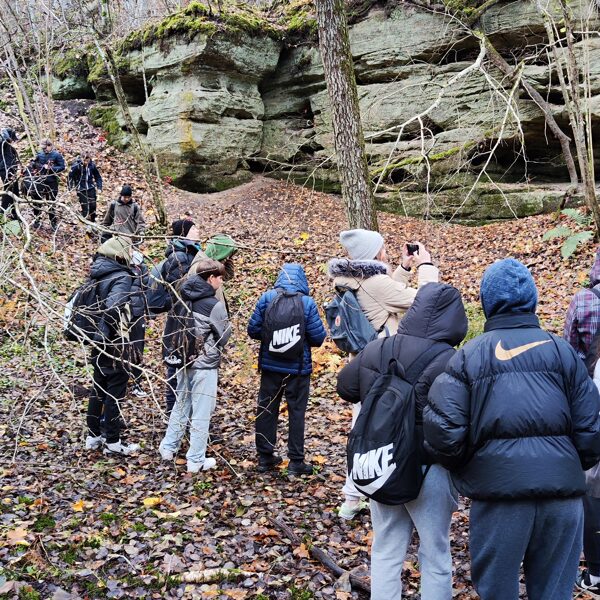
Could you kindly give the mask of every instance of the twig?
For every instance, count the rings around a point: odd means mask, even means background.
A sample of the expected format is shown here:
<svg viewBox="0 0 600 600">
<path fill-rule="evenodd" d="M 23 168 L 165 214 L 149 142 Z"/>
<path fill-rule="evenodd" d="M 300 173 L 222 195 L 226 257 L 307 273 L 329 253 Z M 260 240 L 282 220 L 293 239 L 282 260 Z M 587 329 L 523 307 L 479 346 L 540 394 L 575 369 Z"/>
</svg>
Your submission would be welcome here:
<svg viewBox="0 0 600 600">
<path fill-rule="evenodd" d="M 370 595 L 371 591 L 371 586 L 362 578 L 352 574 L 338 565 L 330 556 L 327 552 L 311 544 L 307 548 L 311 556 L 322 564 L 334 574 L 338 578 L 345 574 L 349 574 L 350 583 L 354 587 Z M 266 514 L 267 519 L 288 538 L 293 545 L 298 546 L 303 542 L 301 540 L 288 525 L 279 520 Z"/>
</svg>

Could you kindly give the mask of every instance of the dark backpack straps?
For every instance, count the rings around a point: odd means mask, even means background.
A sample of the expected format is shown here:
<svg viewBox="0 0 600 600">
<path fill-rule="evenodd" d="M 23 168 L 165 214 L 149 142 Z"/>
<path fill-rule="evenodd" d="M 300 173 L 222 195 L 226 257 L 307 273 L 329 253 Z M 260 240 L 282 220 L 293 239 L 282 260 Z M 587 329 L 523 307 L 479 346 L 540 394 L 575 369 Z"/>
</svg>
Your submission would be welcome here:
<svg viewBox="0 0 600 600">
<path fill-rule="evenodd" d="M 440 354 L 450 348 L 448 344 L 441 342 L 434 342 L 429 349 L 422 353 L 410 366 L 406 371 L 405 379 L 412 385 L 414 385 L 423 371 L 431 362 L 434 359 Z"/>
</svg>

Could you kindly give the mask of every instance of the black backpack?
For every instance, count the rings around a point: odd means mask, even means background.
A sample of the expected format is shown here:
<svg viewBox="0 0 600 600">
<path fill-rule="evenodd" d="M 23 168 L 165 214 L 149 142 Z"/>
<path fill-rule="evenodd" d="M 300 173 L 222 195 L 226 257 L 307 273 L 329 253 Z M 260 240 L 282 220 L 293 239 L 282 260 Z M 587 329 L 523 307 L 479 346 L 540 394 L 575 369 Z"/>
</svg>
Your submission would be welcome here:
<svg viewBox="0 0 600 600">
<path fill-rule="evenodd" d="M 414 386 L 423 371 L 435 357 L 449 348 L 446 343 L 435 342 L 404 371 L 394 357 L 393 348 L 396 337 L 385 339 L 382 345 L 382 363 L 381 375 L 377 378 L 363 402 L 359 415 L 349 437 L 347 447 L 348 475 L 360 493 L 388 506 L 404 504 L 418 497 L 424 477 L 418 437 L 416 430 L 416 402 Z"/>
<path fill-rule="evenodd" d="M 63 330 L 65 338 L 70 341 L 82 342 L 86 344 L 96 341 L 100 341 L 100 324 L 102 317 L 102 303 L 98 298 L 97 292 L 98 284 L 97 280 L 91 278 L 87 278 L 84 283 L 73 292 L 65 306 L 63 322 Z"/>
<path fill-rule="evenodd" d="M 303 358 L 305 337 L 305 316 L 301 293 L 278 289 L 275 298 L 270 302 L 265 311 L 261 336 L 262 342 L 267 351 L 275 360 L 294 361 Z"/>
<path fill-rule="evenodd" d="M 165 259 L 158 264 L 152 267 L 149 274 L 149 283 L 146 295 L 148 310 L 150 314 L 154 315 L 170 311 L 172 304 L 172 300 L 171 295 L 162 274 L 163 267 L 167 259 Z"/>
</svg>

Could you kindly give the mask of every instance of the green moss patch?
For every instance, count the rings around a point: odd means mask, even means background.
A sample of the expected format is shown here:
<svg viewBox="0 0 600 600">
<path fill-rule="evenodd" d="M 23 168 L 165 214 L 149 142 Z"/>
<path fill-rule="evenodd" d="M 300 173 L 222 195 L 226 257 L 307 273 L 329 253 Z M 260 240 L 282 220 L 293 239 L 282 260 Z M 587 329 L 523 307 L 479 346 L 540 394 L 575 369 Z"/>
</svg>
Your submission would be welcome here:
<svg viewBox="0 0 600 600">
<path fill-rule="evenodd" d="M 116 106 L 112 105 L 98 105 L 93 107 L 89 110 L 88 117 L 89 121 L 94 125 L 102 128 L 106 135 L 107 140 L 109 143 L 118 147 L 122 147 L 123 132 L 117 118 L 118 110 Z"/>
</svg>

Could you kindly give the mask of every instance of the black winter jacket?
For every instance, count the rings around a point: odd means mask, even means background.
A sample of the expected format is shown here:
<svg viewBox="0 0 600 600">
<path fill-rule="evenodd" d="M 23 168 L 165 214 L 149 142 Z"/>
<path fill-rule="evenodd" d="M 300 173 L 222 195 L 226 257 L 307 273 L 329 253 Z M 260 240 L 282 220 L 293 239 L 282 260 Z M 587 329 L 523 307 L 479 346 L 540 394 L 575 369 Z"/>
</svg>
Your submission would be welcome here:
<svg viewBox="0 0 600 600">
<path fill-rule="evenodd" d="M 458 345 L 466 335 L 468 323 L 463 304 L 459 292 L 447 284 L 429 283 L 420 288 L 413 303 L 400 323 L 398 333 L 392 337 L 393 345 L 392 354 L 405 371 L 425 352 L 436 342 L 443 342 L 446 346 L 421 373 L 415 386 L 417 435 L 422 444 L 422 413 L 427 401 L 429 389 L 436 377 L 443 372 L 448 361 L 455 353 L 453 346 Z M 380 374 L 387 371 L 387 364 L 383 364 L 383 345 L 388 338 L 381 338 L 369 343 L 338 375 L 337 391 L 342 398 L 354 403 L 363 401 Z M 430 464 L 430 459 L 422 447 L 422 464 Z"/>
<path fill-rule="evenodd" d="M 542 330 L 534 313 L 496 314 L 486 322 L 485 333 L 467 344 L 451 359 L 445 371 L 433 384 L 424 413 L 425 447 L 438 461 L 452 471 L 454 481 L 460 493 L 473 499 L 489 500 L 570 497 L 582 495 L 586 489 L 583 470 L 591 467 L 600 460 L 600 397 L 582 362 L 567 342 Z"/>
<path fill-rule="evenodd" d="M 94 162 L 90 161 L 87 166 L 81 160 L 77 160 L 71 167 L 68 177 L 68 183 L 69 189 L 74 189 L 78 191 L 83 191 L 97 188 L 98 190 L 102 190 L 103 183 L 102 178 Z"/>
<path fill-rule="evenodd" d="M 1 139 L 0 142 L 0 183 L 7 183 L 13 180 L 16 176 L 18 172 L 18 168 L 20 163 L 17 151 L 8 141 Z"/>
<path fill-rule="evenodd" d="M 170 243 L 165 253 L 166 259 L 162 266 L 161 273 L 163 279 L 168 283 L 172 285 L 186 275 L 200 247 L 199 243 L 185 239 L 177 239 Z"/>
<path fill-rule="evenodd" d="M 132 284 L 134 277 L 130 268 L 112 259 L 102 255 L 96 255 L 90 271 L 90 277 L 97 281 L 97 299 L 102 303 L 103 315 L 100 325 L 100 331 L 106 341 L 115 342 L 120 337 L 118 327 L 120 321 L 121 313 L 124 309 L 126 304 L 130 301 Z"/>
</svg>

